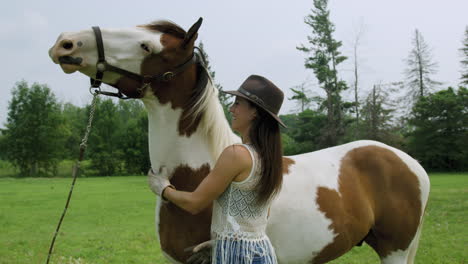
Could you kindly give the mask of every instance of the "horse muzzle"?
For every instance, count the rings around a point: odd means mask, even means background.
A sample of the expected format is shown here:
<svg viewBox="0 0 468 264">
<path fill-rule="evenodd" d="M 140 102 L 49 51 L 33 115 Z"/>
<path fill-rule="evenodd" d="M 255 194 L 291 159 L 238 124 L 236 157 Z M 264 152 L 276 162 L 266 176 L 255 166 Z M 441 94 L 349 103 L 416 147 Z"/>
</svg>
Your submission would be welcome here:
<svg viewBox="0 0 468 264">
<path fill-rule="evenodd" d="M 58 62 L 65 73 L 72 73 L 83 68 L 83 58 L 79 57 L 63 56 L 62 56 L 58 58 Z"/>
</svg>

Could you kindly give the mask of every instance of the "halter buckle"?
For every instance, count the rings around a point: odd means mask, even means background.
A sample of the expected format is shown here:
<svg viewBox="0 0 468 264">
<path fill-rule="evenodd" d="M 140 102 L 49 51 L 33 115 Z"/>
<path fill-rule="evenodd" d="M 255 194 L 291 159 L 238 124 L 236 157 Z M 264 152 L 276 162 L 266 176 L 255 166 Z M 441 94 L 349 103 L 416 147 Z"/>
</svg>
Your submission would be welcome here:
<svg viewBox="0 0 468 264">
<path fill-rule="evenodd" d="M 170 71 L 167 72 L 162 75 L 162 80 L 167 82 L 168 81 L 172 80 L 173 76 L 174 78 L 174 73 Z"/>
<path fill-rule="evenodd" d="M 104 72 L 106 69 L 106 63 L 104 62 L 98 62 L 96 65 L 96 67 L 97 71 L 102 72 Z"/>
</svg>

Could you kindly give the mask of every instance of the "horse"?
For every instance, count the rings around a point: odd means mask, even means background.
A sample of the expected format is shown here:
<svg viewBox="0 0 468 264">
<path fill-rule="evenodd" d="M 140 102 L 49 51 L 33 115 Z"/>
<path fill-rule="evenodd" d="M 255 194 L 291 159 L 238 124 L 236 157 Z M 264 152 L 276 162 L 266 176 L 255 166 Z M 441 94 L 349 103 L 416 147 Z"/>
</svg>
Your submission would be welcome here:
<svg viewBox="0 0 468 264">
<path fill-rule="evenodd" d="M 325 263 L 339 257 L 364 242 L 374 249 L 383 264 L 413 264 L 422 228 L 423 218 L 429 196 L 430 184 L 428 175 L 419 163 L 404 152 L 376 141 L 357 141 L 313 152 L 283 158 L 283 186 L 271 206 L 267 233 L 276 251 L 278 262 L 282 264 L 311 263 Z M 197 53 L 195 43 L 202 20 L 200 19 L 187 31 L 172 22 L 162 20 L 125 29 L 101 29 L 97 27 L 76 32 L 62 33 L 49 51 L 50 58 L 67 73 L 80 72 L 90 77 L 94 86 L 102 82 L 118 89 L 118 93 L 100 92 L 109 95 L 142 100 L 148 112 L 149 151 L 152 169 L 165 165 L 170 173 L 170 181 L 178 190 L 193 191 L 213 167 L 222 150 L 230 145 L 240 142 L 240 138 L 233 133 L 226 119 L 218 97 L 218 93 L 204 65 L 202 56 Z M 210 239 L 211 206 L 194 216 L 167 202 L 157 199 L 155 213 L 156 234 L 163 253 L 171 263 L 184 263 L 191 254 L 183 250 Z"/>
</svg>

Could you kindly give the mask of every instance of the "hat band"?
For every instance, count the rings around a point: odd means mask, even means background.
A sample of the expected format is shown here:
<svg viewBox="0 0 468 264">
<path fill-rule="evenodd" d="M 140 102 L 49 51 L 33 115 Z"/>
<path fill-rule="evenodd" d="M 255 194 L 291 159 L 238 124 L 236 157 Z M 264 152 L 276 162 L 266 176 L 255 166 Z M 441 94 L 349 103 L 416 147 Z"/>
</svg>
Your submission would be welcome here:
<svg viewBox="0 0 468 264">
<path fill-rule="evenodd" d="M 271 112 L 276 113 L 276 111 L 272 110 L 271 107 L 270 107 L 264 103 L 264 101 L 256 95 L 251 93 L 250 92 L 246 90 L 241 87 L 237 90 L 241 93 L 245 95 L 250 99 L 262 107 Z"/>
</svg>

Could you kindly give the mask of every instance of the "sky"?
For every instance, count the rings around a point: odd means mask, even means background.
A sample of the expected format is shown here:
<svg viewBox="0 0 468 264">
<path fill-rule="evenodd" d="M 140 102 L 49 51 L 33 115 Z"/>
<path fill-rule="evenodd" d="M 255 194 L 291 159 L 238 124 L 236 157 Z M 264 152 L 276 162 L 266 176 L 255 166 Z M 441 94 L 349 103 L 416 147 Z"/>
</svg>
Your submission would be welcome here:
<svg viewBox="0 0 468 264">
<path fill-rule="evenodd" d="M 88 91 L 89 78 L 80 73 L 66 74 L 48 58 L 48 50 L 54 43 L 61 32 L 82 30 L 97 25 L 103 28 L 116 28 L 129 27 L 162 19 L 168 19 L 187 29 L 201 16 L 204 20 L 199 32 L 198 40 L 202 41 L 209 56 L 212 68 L 216 73 L 216 82 L 221 84 L 225 90 L 235 90 L 251 74 L 263 75 L 272 81 L 285 92 L 285 101 L 279 114 L 288 114 L 298 109 L 294 102 L 286 99 L 292 96 L 290 88 L 306 82 L 313 94 L 323 94 L 317 84 L 312 71 L 304 67 L 305 54 L 295 48 L 302 44 L 307 44 L 307 36 L 311 34 L 311 29 L 303 21 L 312 8 L 312 1 L 292 0 L 180 1 L 119 1 L 99 1 L 93 0 L 65 1 L 49 0 L 37 1 L 16 0 L 3 2 L 0 12 L 0 56 L 2 60 L 0 67 L 0 127 L 4 127 L 8 111 L 8 103 L 11 99 L 11 91 L 17 81 L 25 80 L 30 84 L 35 82 L 48 85 L 61 103 L 70 102 L 81 107 L 91 102 L 91 96 Z M 417 28 L 432 50 L 433 61 L 438 63 L 438 72 L 432 78 L 444 83 L 443 87 L 458 85 L 460 76 L 460 54 L 465 28 L 468 24 L 468 0 L 386 0 L 329 0 L 330 17 L 336 28 L 334 38 L 343 42 L 342 54 L 351 58 L 340 65 L 340 78 L 352 83 L 352 60 L 353 42 L 359 29 L 364 29 L 358 51 L 361 89 L 360 94 L 361 98 L 371 89 L 373 84 L 400 81 L 404 79 L 405 59 L 412 48 L 411 41 Z M 351 98 L 351 90 L 344 94 L 344 98 Z"/>
</svg>

